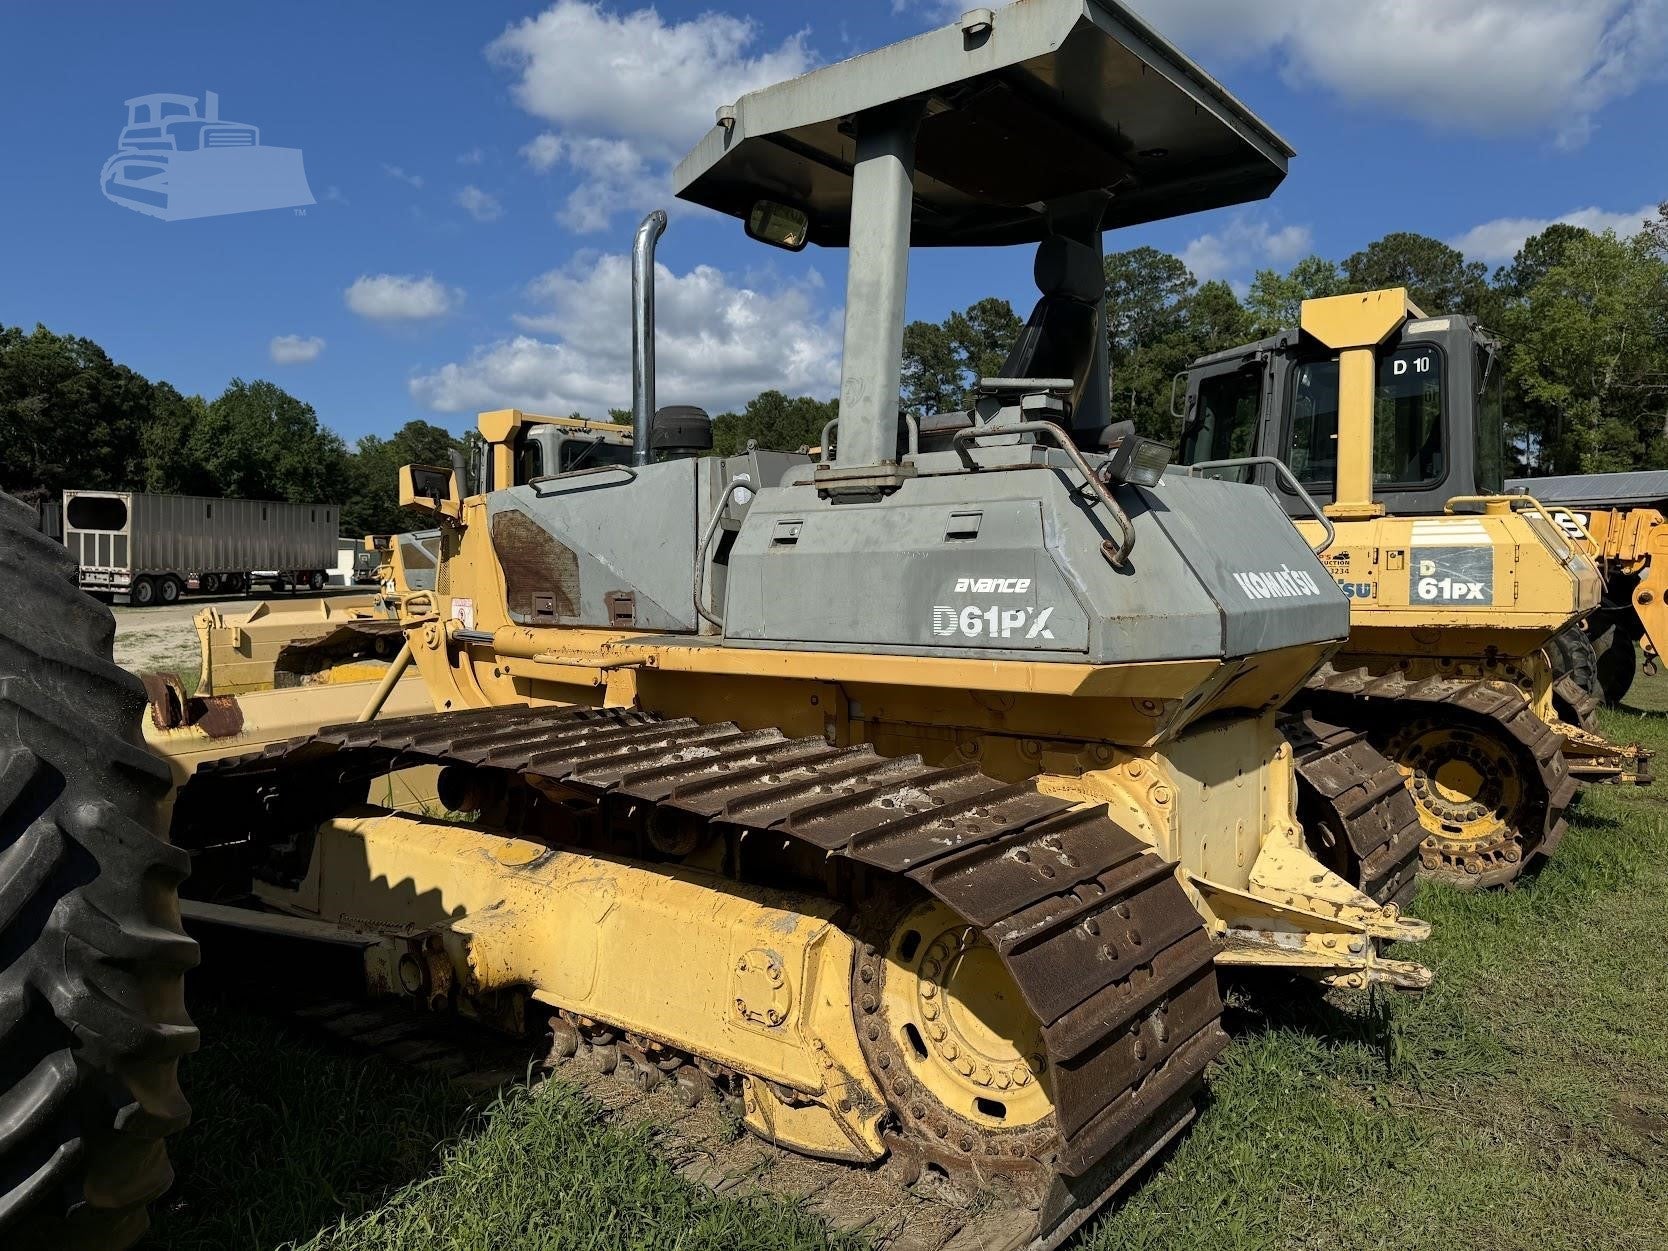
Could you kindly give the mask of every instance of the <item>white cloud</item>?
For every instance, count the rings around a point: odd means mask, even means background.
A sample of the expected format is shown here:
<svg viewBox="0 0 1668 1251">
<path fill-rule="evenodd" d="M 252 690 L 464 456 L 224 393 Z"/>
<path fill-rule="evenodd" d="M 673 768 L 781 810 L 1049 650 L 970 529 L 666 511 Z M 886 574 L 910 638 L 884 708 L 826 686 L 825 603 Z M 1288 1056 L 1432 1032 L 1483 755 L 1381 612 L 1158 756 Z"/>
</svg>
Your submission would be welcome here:
<svg viewBox="0 0 1668 1251">
<path fill-rule="evenodd" d="M 343 294 L 350 311 L 369 319 L 383 321 L 406 321 L 430 319 L 442 316 L 462 302 L 465 293 L 458 289 L 446 287 L 431 276 L 378 274 L 360 276 Z"/>
<path fill-rule="evenodd" d="M 1317 85 L 1355 103 L 1448 128 L 1488 134 L 1549 130 L 1570 147 L 1585 141 L 1597 110 L 1664 72 L 1668 50 L 1668 0 L 1351 0 L 1261 0 L 1132 0 L 1159 30 L 1198 56 L 1269 57 L 1293 86 Z"/>
<path fill-rule="evenodd" d="M 512 25 L 485 49 L 490 60 L 518 74 L 511 94 L 525 111 L 557 128 L 536 137 L 521 152 L 535 169 L 545 172 L 564 156 L 581 179 L 561 215 L 574 230 L 602 230 L 615 208 L 640 209 L 651 199 L 666 195 L 670 165 L 713 124 L 714 109 L 746 92 L 804 72 L 814 62 L 801 32 L 773 47 L 757 48 L 760 28 L 750 20 L 708 11 L 686 22 L 668 24 L 652 7 L 617 15 L 588 0 L 559 0 L 539 15 Z"/>
<path fill-rule="evenodd" d="M 282 365 L 310 363 L 319 357 L 326 345 L 324 340 L 318 336 L 305 337 L 292 334 L 274 337 L 269 344 L 269 355 L 273 363 Z"/>
<path fill-rule="evenodd" d="M 1657 205 L 1651 204 L 1630 212 L 1613 212 L 1594 207 L 1578 209 L 1554 218 L 1511 217 L 1494 219 L 1474 227 L 1451 241 L 1452 245 L 1472 259 L 1503 265 L 1511 261 L 1527 239 L 1556 223 L 1570 224 L 1596 232 L 1611 230 L 1624 237 L 1638 233 L 1644 223 L 1657 215 Z"/>
<path fill-rule="evenodd" d="M 456 194 L 456 202 L 478 222 L 493 222 L 503 215 L 502 205 L 494 196 L 472 185 L 467 185 Z"/>
<path fill-rule="evenodd" d="M 414 188 L 422 188 L 425 180 L 419 174 L 409 173 L 401 167 L 384 163 L 382 167 L 384 172 L 390 177 L 405 183 Z"/>
<path fill-rule="evenodd" d="M 1312 234 L 1308 226 L 1292 225 L 1274 229 L 1266 222 L 1236 215 L 1222 229 L 1196 237 L 1182 251 L 1181 258 L 1200 282 L 1240 277 L 1253 268 L 1268 266 L 1285 268 L 1311 251 Z"/>
<path fill-rule="evenodd" d="M 476 146 L 458 155 L 456 159 L 458 164 L 468 166 L 480 165 L 484 159 L 484 153 L 482 148 Z"/>
<path fill-rule="evenodd" d="M 568 197 L 557 218 L 576 233 L 593 233 L 607 228 L 612 213 L 622 207 L 633 207 L 653 203 L 666 193 L 664 168 L 652 170 L 630 141 L 595 138 L 570 140 L 565 146 L 569 163 L 582 177 Z"/>
<path fill-rule="evenodd" d="M 562 155 L 563 145 L 561 137 L 551 132 L 543 132 L 521 148 L 520 152 L 534 171 L 541 173 L 548 172 L 557 162 Z"/>
<path fill-rule="evenodd" d="M 657 264 L 657 394 L 662 403 L 696 403 L 715 413 L 741 405 L 764 389 L 777 388 L 791 394 L 833 395 L 839 387 L 840 312 L 819 306 L 820 283 L 815 277 L 766 289 L 766 283 L 736 284 L 717 269 L 702 265 L 680 276 Z M 595 417 L 629 402 L 631 381 L 630 262 L 626 255 L 589 253 L 533 281 L 528 292 L 543 311 L 515 319 L 523 332 L 480 348 L 465 361 L 447 364 L 410 382 L 411 396 L 434 410 L 456 413 L 510 406 L 561 414 L 578 411 Z"/>
</svg>

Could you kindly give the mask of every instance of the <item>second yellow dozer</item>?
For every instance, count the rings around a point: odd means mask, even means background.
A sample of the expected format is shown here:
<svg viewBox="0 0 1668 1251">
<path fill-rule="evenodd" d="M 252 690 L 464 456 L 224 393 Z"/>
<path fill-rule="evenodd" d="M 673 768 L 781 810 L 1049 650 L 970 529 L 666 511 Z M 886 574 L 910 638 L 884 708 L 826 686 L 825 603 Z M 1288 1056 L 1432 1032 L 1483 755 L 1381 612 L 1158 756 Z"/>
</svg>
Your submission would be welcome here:
<svg viewBox="0 0 1668 1251">
<path fill-rule="evenodd" d="M 1579 781 L 1649 782 L 1648 759 L 1638 748 L 1610 743 L 1581 714 L 1594 703 L 1572 688 L 1560 688 L 1545 648 L 1598 607 L 1602 590 L 1597 566 L 1532 496 L 1503 494 L 1498 343 L 1466 317 L 1426 317 L 1401 288 L 1304 301 L 1299 329 L 1201 359 L 1189 369 L 1180 459 L 1195 471 L 1263 482 L 1322 551 L 1321 561 L 1352 602 L 1349 643 L 1309 678 L 1296 707 L 1368 735 L 1401 768 L 1425 833 L 1420 852 L 1424 872 L 1465 888 L 1510 882 L 1557 846 Z"/>
<path fill-rule="evenodd" d="M 539 425 L 512 411 L 482 414 L 488 479 L 470 496 L 447 468 L 406 467 L 401 498 L 438 519 L 435 586 L 398 597 L 402 649 L 357 717 L 286 743 L 151 725 L 150 742 L 176 769 L 173 839 L 195 855 L 189 918 L 357 951 L 372 990 L 520 1029 L 544 1021 L 554 1062 L 577 1055 L 694 1099 L 729 1096 L 748 1129 L 779 1147 L 911 1178 L 932 1173 L 991 1200 L 968 1208 L 981 1247 L 1057 1246 L 1191 1122 L 1208 1064 L 1223 1049 L 1221 970 L 1277 970 L 1341 988 L 1426 986 L 1429 970 L 1382 951 L 1429 928 L 1362 893 L 1311 855 L 1296 814 L 1299 772 L 1279 711 L 1348 635 L 1348 600 L 1265 490 L 1164 473 L 1165 450 L 1107 424 L 1102 230 L 1269 194 L 1291 153 L 1252 115 L 1124 9 L 1102 0 L 1028 0 L 740 98 L 676 171 L 681 197 L 741 218 L 766 243 L 849 248 L 840 417 L 822 459 L 753 450 L 733 457 L 648 456 L 654 440 L 652 274 L 660 212 L 638 230 L 633 462 L 528 475 L 523 449 Z M 897 407 L 910 242 L 920 246 L 1034 243 L 1041 300 L 1000 376 L 982 381 L 973 410 L 905 424 Z M 439 769 L 435 815 L 377 799 L 381 778 L 419 766 Z M 1341 752 L 1332 801 L 1350 808 L 1370 786 Z M 384 708 L 416 672 L 433 711 Z M 250 719 L 293 688 L 231 697 Z"/>
</svg>

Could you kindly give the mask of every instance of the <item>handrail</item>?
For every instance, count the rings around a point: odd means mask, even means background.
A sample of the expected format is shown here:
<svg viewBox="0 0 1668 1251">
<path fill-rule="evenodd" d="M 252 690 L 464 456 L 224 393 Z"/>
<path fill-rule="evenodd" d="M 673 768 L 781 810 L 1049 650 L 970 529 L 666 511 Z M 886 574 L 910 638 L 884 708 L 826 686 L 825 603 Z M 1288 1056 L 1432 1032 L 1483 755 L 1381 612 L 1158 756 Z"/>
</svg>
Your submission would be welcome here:
<svg viewBox="0 0 1668 1251">
<path fill-rule="evenodd" d="M 1568 542 L 1568 533 L 1538 499 L 1526 493 L 1505 495 L 1463 495 L 1450 498 L 1444 505 L 1444 514 L 1457 515 L 1456 504 L 1479 504 L 1483 505 L 1505 503 L 1514 511 L 1536 512 L 1552 532 L 1564 541 L 1571 557 L 1581 555 L 1572 543 Z M 1597 545 L 1590 532 L 1573 511 L 1566 510 L 1581 532 L 1581 536 L 1596 553 Z"/>
<path fill-rule="evenodd" d="M 919 427 L 917 419 L 909 412 L 900 412 L 900 418 L 905 422 L 908 432 L 907 453 L 912 456 L 919 452 Z M 840 418 L 836 417 L 825 423 L 820 434 L 818 451 L 820 464 L 829 464 L 830 432 L 837 427 Z"/>
<path fill-rule="evenodd" d="M 622 473 L 626 475 L 626 481 L 634 481 L 638 475 L 635 467 L 623 465 L 599 465 L 552 474 L 541 475 L 528 480 L 524 485 L 537 486 L 544 483 L 569 481 L 581 477 L 606 473 Z"/>
<path fill-rule="evenodd" d="M 952 446 L 970 468 L 978 469 L 965 445 L 979 438 L 1028 433 L 1047 437 L 1066 453 L 1117 524 L 1122 536 L 1119 544 L 1105 539 L 1101 546 L 1102 555 L 1116 567 L 1121 567 L 1127 560 L 1135 544 L 1135 531 L 1129 517 L 1117 502 L 1106 484 L 1089 465 L 1078 448 L 1067 437 L 1060 427 L 1050 421 L 1029 421 L 1017 423 L 969 427 L 958 431 L 952 436 Z"/>
<path fill-rule="evenodd" d="M 1311 514 L 1323 527 L 1325 534 L 1324 542 L 1317 547 L 1312 545 L 1312 550 L 1317 556 L 1323 553 L 1334 543 L 1336 536 L 1335 527 L 1324 511 L 1304 488 L 1286 464 L 1278 458 L 1266 456 L 1256 456 L 1199 462 L 1188 467 L 1189 476 L 1197 476 L 1196 470 L 1267 466 L 1273 469 L 1287 487 L 1300 498 Z"/>
<path fill-rule="evenodd" d="M 717 501 L 696 553 L 693 592 L 693 605 L 698 616 L 712 625 L 722 634 L 724 627 L 722 620 L 706 609 L 704 602 L 704 579 L 707 551 L 718 528 L 731 495 L 740 488 L 756 489 L 749 478 L 737 477 L 727 484 Z"/>
</svg>

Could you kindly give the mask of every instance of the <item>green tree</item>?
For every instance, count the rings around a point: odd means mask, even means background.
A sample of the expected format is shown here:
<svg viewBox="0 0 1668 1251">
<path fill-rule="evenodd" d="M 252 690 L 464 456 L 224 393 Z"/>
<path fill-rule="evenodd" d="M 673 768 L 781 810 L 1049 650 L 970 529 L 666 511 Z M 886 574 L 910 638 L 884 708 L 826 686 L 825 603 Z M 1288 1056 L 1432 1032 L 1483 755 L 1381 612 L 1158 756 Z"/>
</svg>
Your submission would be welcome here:
<svg viewBox="0 0 1668 1251">
<path fill-rule="evenodd" d="M 417 514 L 403 511 L 398 504 L 398 477 L 401 466 L 409 464 L 449 465 L 452 450 L 464 450 L 464 443 L 442 427 L 420 420 L 411 420 L 388 438 L 371 435 L 361 436 L 348 460 L 347 475 L 350 489 L 342 507 L 342 529 L 349 535 L 396 533 L 416 528 L 421 524 Z"/>
<path fill-rule="evenodd" d="M 959 364 L 949 330 L 945 324 L 917 320 L 907 324 L 903 332 L 902 377 L 902 407 L 918 416 L 953 410 L 961 406 L 962 391 Z"/>
<path fill-rule="evenodd" d="M 1311 256 L 1299 261 L 1283 275 L 1272 269 L 1259 270 L 1251 281 L 1246 301 L 1253 338 L 1261 338 L 1299 327 L 1302 301 L 1340 294 L 1344 287 L 1344 280 L 1337 263 L 1317 256 Z"/>
<path fill-rule="evenodd" d="M 902 395 L 903 408 L 919 416 L 968 408 L 979 379 L 998 375 L 1024 324 L 1006 299 L 987 297 L 937 323 L 915 321 L 905 327 L 903 346 Z"/>
<path fill-rule="evenodd" d="M 750 441 L 765 449 L 788 451 L 818 445 L 825 425 L 837 416 L 838 404 L 835 400 L 821 401 L 805 396 L 791 398 L 777 390 L 767 390 L 750 401 L 741 413 L 723 413 L 714 419 L 714 453 L 722 456 L 733 455 L 744 450 Z"/>
<path fill-rule="evenodd" d="M 1367 291 L 1404 286 L 1413 302 L 1430 315 L 1479 313 L 1488 298 L 1487 267 L 1479 262 L 1468 262 L 1460 251 L 1436 239 L 1410 232 L 1392 232 L 1345 259 L 1341 265 L 1346 291 Z"/>
<path fill-rule="evenodd" d="M 1142 434 L 1173 443 L 1179 438 L 1179 422 L 1170 408 L 1174 379 L 1198 356 L 1243 342 L 1253 334 L 1251 318 L 1229 285 L 1217 280 L 1200 285 L 1181 260 L 1148 246 L 1106 257 L 1111 408 L 1111 420 L 1132 419 Z"/>
<path fill-rule="evenodd" d="M 142 435 L 151 411 L 153 384 L 132 369 L 116 363 L 93 341 L 55 334 L 39 324 L 31 334 L 12 327 L 0 327 L 0 485 L 12 492 L 55 493 L 67 488 L 123 488 L 141 484 L 143 477 Z"/>
<path fill-rule="evenodd" d="M 1563 223 L 1554 223 L 1541 232 L 1527 239 L 1514 256 L 1513 262 L 1497 272 L 1494 282 L 1497 296 L 1509 300 L 1525 297 L 1549 270 L 1563 261 L 1568 247 L 1572 242 L 1590 237 L 1592 232 L 1584 228 Z"/>
<path fill-rule="evenodd" d="M 208 405 L 205 419 L 195 427 L 188 453 L 199 461 L 222 495 L 231 498 L 277 499 L 293 502 L 342 502 L 347 492 L 347 451 L 339 435 L 320 426 L 314 409 L 269 381 L 233 379 L 224 392 Z"/>
<path fill-rule="evenodd" d="M 216 495 L 218 489 L 197 454 L 204 442 L 198 431 L 207 419 L 208 406 L 200 396 L 184 396 L 166 382 L 154 384 L 151 416 L 143 431 L 142 442 L 144 471 L 141 485 L 147 492 L 204 495 Z"/>
<path fill-rule="evenodd" d="M 1539 472 L 1606 472 L 1668 465 L 1668 261 L 1648 233 L 1627 241 L 1608 231 L 1597 235 L 1585 232 L 1527 244 L 1523 253 L 1556 255 L 1521 296 L 1506 306 L 1504 326 L 1512 345 L 1508 376 L 1519 410 L 1514 415 L 1531 448 Z"/>
<path fill-rule="evenodd" d="M 1196 279 L 1179 258 L 1146 245 L 1132 250 L 1108 254 L 1105 259 L 1108 341 L 1114 372 L 1120 362 L 1126 362 L 1142 351 L 1169 340 L 1184 328 L 1186 299 L 1196 288 Z"/>
</svg>

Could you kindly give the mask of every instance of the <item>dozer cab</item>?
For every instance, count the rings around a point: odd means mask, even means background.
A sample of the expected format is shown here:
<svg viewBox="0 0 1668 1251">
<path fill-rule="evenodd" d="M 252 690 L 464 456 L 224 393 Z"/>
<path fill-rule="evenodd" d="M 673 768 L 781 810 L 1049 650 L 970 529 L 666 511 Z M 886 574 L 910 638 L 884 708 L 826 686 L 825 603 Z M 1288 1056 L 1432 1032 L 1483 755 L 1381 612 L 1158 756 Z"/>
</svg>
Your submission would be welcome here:
<svg viewBox="0 0 1668 1251">
<path fill-rule="evenodd" d="M 1499 343 L 1467 317 L 1428 317 L 1395 289 L 1305 301 L 1298 329 L 1203 358 L 1188 370 L 1179 461 L 1200 473 L 1262 483 L 1316 543 L 1328 572 L 1351 601 L 1348 645 L 1311 676 L 1297 707 L 1363 731 L 1401 768 L 1425 833 L 1420 856 L 1425 870 L 1460 886 L 1501 884 L 1556 847 L 1578 780 L 1649 781 L 1640 752 L 1606 742 L 1590 721 L 1593 703 L 1574 687 L 1559 687 L 1545 649 L 1598 605 L 1598 569 L 1532 496 L 1504 494 Z"/>
<path fill-rule="evenodd" d="M 846 249 L 848 273 L 839 415 L 818 457 L 756 450 L 725 458 L 653 450 L 652 255 L 665 215 L 652 213 L 637 235 L 632 461 L 533 472 L 525 450 L 544 425 L 512 411 L 482 414 L 486 480 L 469 495 L 448 467 L 407 466 L 401 498 L 436 518 L 440 548 L 434 587 L 398 596 L 402 651 L 356 718 L 262 750 L 151 725 L 151 746 L 175 765 L 174 840 L 195 854 L 188 916 L 360 952 L 371 989 L 516 1028 L 544 1023 L 554 1064 L 581 1056 L 650 1087 L 671 1080 L 692 1100 L 727 1097 L 748 1129 L 777 1146 L 911 1180 L 929 1171 L 994 1201 L 964 1209 L 986 1246 L 1056 1246 L 1184 1129 L 1223 1034 L 1219 969 L 1270 969 L 1341 987 L 1423 987 L 1430 973 L 1381 949 L 1429 932 L 1316 860 L 1296 817 L 1301 778 L 1279 712 L 1349 634 L 1349 601 L 1266 490 L 1165 472 L 1165 450 L 1108 424 L 1102 231 L 1269 195 L 1291 151 L 1245 108 L 1125 9 L 1103 0 L 1027 0 L 741 97 L 676 169 L 679 196 L 737 218 L 766 244 Z M 912 423 L 899 417 L 901 351 L 910 246 L 1031 245 L 1041 297 L 1001 376 L 982 380 L 972 409 Z M 1351 818 L 1371 808 L 1381 756 L 1331 749 L 1325 803 Z M 376 799 L 381 777 L 431 766 L 445 819 Z M 432 709 L 414 717 L 382 704 L 416 672 Z M 699 452 L 698 424 L 687 414 L 664 427 Z M 239 696 L 247 710 L 292 691 Z"/>
</svg>

